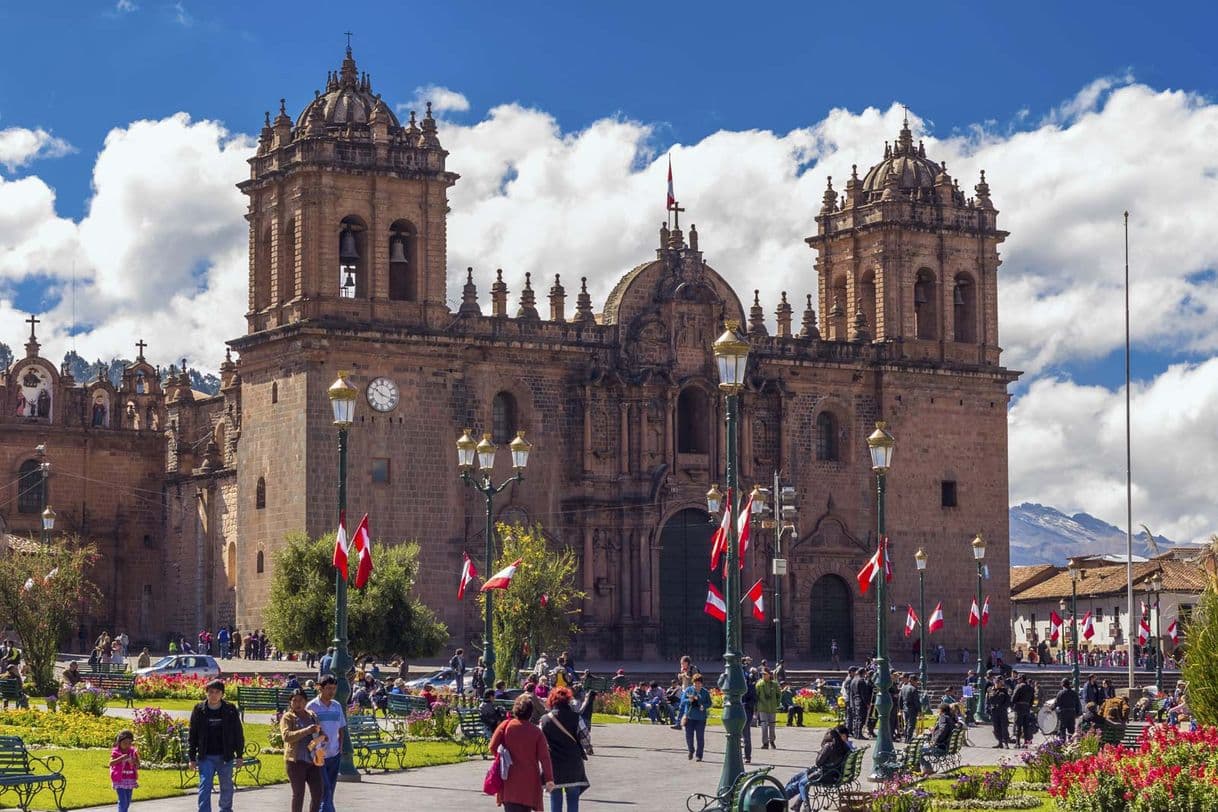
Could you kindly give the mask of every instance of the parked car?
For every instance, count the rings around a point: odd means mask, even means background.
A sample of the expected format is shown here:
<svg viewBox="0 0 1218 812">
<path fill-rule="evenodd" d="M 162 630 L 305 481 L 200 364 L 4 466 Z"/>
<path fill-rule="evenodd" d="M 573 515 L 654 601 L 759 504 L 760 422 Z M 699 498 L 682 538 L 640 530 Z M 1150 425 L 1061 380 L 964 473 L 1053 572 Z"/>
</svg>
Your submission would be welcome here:
<svg viewBox="0 0 1218 812">
<path fill-rule="evenodd" d="M 194 654 L 167 655 L 148 667 L 139 669 L 133 673 L 137 676 L 151 676 L 194 675 L 208 677 L 219 677 L 221 673 L 221 668 L 213 656 Z"/>
<path fill-rule="evenodd" d="M 443 688 L 456 692 L 456 676 L 454 670 L 450 668 L 443 668 L 426 676 L 408 681 L 405 684 L 408 689 L 419 690 L 429 685 L 434 689 Z"/>
</svg>

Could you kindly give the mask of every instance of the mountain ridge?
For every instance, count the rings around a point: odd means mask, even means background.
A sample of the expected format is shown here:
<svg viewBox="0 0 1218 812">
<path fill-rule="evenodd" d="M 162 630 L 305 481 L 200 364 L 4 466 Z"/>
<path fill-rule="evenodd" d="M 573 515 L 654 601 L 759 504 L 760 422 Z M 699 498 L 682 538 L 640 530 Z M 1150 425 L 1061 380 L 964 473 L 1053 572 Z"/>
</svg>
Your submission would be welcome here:
<svg viewBox="0 0 1218 812">
<path fill-rule="evenodd" d="M 1068 515 L 1053 507 L 1030 502 L 1009 507 L 1010 562 L 1013 567 L 1047 563 L 1064 565 L 1070 557 L 1087 555 L 1126 554 L 1127 537 L 1124 530 L 1084 512 Z M 1153 555 L 1144 533 L 1139 529 L 1134 536 L 1133 551 L 1135 555 L 1148 557 Z M 1162 536 L 1156 536 L 1155 540 L 1161 550 L 1173 547 L 1176 543 Z"/>
</svg>

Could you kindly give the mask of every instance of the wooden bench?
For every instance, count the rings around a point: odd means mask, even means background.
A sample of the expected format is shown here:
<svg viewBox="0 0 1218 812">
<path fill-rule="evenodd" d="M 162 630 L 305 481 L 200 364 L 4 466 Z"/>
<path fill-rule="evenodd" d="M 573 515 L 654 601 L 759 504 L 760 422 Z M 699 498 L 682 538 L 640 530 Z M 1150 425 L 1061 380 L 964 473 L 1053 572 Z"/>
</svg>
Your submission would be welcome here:
<svg viewBox="0 0 1218 812">
<path fill-rule="evenodd" d="M 961 762 L 961 753 L 965 738 L 965 732 L 963 727 L 958 727 L 952 732 L 947 750 L 943 753 L 927 753 L 926 757 L 934 773 L 945 772 L 959 767 Z"/>
<path fill-rule="evenodd" d="M 0 680 L 0 700 L 2 700 L 4 709 L 6 710 L 10 701 L 15 702 L 18 708 L 28 708 L 28 698 L 24 692 L 23 686 L 21 680 L 14 678 L 5 678 Z"/>
<path fill-rule="evenodd" d="M 455 738 L 461 749 L 461 755 L 469 755 L 476 751 L 480 754 L 483 759 L 487 759 L 487 747 L 489 743 L 489 738 L 485 726 L 482 722 L 479 712 L 476 708 L 457 708 L 458 724 Z"/>
<path fill-rule="evenodd" d="M 370 773 L 372 769 L 389 770 L 389 757 L 394 756 L 398 769 L 405 769 L 406 744 L 402 740 L 387 738 L 381 730 L 375 716 L 364 714 L 355 714 L 347 718 L 347 734 L 350 738 L 356 767 Z"/>
<path fill-rule="evenodd" d="M 1106 745 L 1116 746 L 1121 744 L 1123 740 L 1126 726 L 1111 723 L 1107 723 L 1098 726 L 1100 737 L 1101 746 Z"/>
<path fill-rule="evenodd" d="M 839 807 L 842 793 L 849 791 L 858 791 L 861 777 L 864 755 L 868 747 L 862 746 L 850 751 L 845 760 L 836 781 L 817 784 L 809 784 L 809 810 L 835 810 Z"/>
<path fill-rule="evenodd" d="M 604 693 L 611 690 L 611 681 L 609 677 L 597 676 L 589 675 L 582 683 L 582 687 L 584 691 L 595 691 L 599 693 Z"/>
<path fill-rule="evenodd" d="M 245 710 L 282 712 L 288 708 L 292 691 L 287 689 L 279 688 L 251 687 L 237 686 L 237 705 L 243 721 Z"/>
<path fill-rule="evenodd" d="M 913 741 L 907 744 L 900 754 L 898 762 L 899 766 L 899 773 L 909 775 L 915 775 L 921 772 L 921 752 L 927 741 L 925 736 L 916 736 Z"/>
<path fill-rule="evenodd" d="M 506 714 L 508 718 L 511 718 L 515 699 L 495 699 L 494 704 L 503 710 Z"/>
<path fill-rule="evenodd" d="M 193 781 L 198 781 L 198 771 L 191 769 L 188 761 L 189 749 L 189 727 L 183 724 L 175 734 L 170 735 L 167 757 L 168 761 L 175 766 L 179 774 L 179 787 L 185 788 Z M 245 773 L 256 785 L 260 786 L 260 778 L 261 762 L 257 745 L 248 742 L 242 755 L 242 765 L 233 772 L 234 787 L 239 783 L 240 774 Z"/>
<path fill-rule="evenodd" d="M 97 689 L 105 691 L 110 695 L 124 700 L 129 709 L 133 704 L 136 677 L 129 673 L 124 673 L 116 670 L 110 672 L 98 671 L 80 671 L 82 681 L 90 684 Z"/>
<path fill-rule="evenodd" d="M 51 756 L 41 759 L 30 755 L 24 743 L 18 736 L 0 736 L 0 798 L 11 792 L 16 796 L 17 808 L 29 811 L 31 800 L 44 789 L 49 789 L 54 797 L 56 809 L 65 809 L 62 802 L 67 781 L 63 773 L 63 762 L 58 756 Z"/>
<path fill-rule="evenodd" d="M 392 694 L 387 694 L 387 709 L 389 714 L 393 716 L 405 717 L 413 713 L 426 712 L 430 710 L 426 699 L 420 696 Z"/>
<path fill-rule="evenodd" d="M 121 674 L 128 673 L 128 666 L 126 662 L 121 663 L 99 662 L 81 673 L 106 674 Z"/>
<path fill-rule="evenodd" d="M 765 767 L 757 770 L 742 772 L 727 790 L 716 795 L 710 795 L 703 793 L 694 793 L 687 797 L 686 808 L 690 812 L 717 812 L 721 810 L 746 809 L 740 803 L 745 800 L 742 796 L 764 784 L 769 784 L 776 788 L 780 795 L 785 789 L 784 785 L 770 775 L 774 767 Z M 758 808 L 751 805 L 747 809 Z M 786 809 L 785 804 L 781 809 Z"/>
<path fill-rule="evenodd" d="M 1150 725 L 1147 723 L 1129 723 L 1123 728 L 1121 740 L 1118 742 L 1121 746 L 1132 749 L 1136 749 L 1140 747 L 1143 734 Z"/>
</svg>

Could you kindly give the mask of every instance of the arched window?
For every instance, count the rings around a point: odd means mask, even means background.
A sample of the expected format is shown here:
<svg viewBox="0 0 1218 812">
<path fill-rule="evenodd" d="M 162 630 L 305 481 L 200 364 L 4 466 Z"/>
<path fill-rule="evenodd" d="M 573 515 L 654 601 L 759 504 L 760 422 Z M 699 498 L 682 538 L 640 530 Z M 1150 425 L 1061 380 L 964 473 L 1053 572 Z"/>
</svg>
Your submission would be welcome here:
<svg viewBox="0 0 1218 812">
<path fill-rule="evenodd" d="M 338 236 L 339 271 L 338 278 L 338 287 L 340 298 L 368 298 L 368 281 L 367 270 L 368 256 L 367 233 L 365 225 L 358 217 L 348 216 L 341 221 Z"/>
<path fill-rule="evenodd" d="M 677 405 L 677 453 L 705 454 L 709 451 L 709 404 L 706 392 L 698 387 L 692 386 L 684 389 L 679 395 Z"/>
<path fill-rule="evenodd" d="M 296 275 L 296 229 L 294 220 L 289 220 L 281 234 L 280 251 L 278 273 L 278 300 L 281 305 L 295 297 Z"/>
<path fill-rule="evenodd" d="M 418 301 L 418 272 L 415 229 L 408 221 L 400 220 L 391 225 L 388 248 L 389 252 L 389 299 L 401 301 Z"/>
<path fill-rule="evenodd" d="M 518 427 L 517 407 L 515 397 L 507 392 L 500 392 L 493 398 L 492 409 L 492 439 L 496 444 L 501 445 L 509 443 L 515 438 Z"/>
<path fill-rule="evenodd" d="M 256 490 L 256 509 L 264 509 L 266 505 L 266 487 L 264 478 L 260 477 L 257 481 Z"/>
<path fill-rule="evenodd" d="M 264 552 L 259 550 L 256 556 L 256 572 L 260 574 L 264 572 L 265 565 Z"/>
<path fill-rule="evenodd" d="M 39 514 L 42 509 L 42 503 L 44 492 L 44 480 L 40 462 L 34 458 L 23 462 L 19 469 L 18 492 L 18 512 L 24 514 Z"/>
<path fill-rule="evenodd" d="M 938 329 L 937 288 L 933 273 L 927 269 L 922 269 L 918 273 L 914 287 L 914 306 L 917 338 L 933 340 L 938 338 Z"/>
<path fill-rule="evenodd" d="M 858 293 L 859 305 L 866 318 L 867 325 L 873 336 L 878 337 L 876 289 L 874 271 L 868 270 L 861 276 Z"/>
<path fill-rule="evenodd" d="M 838 421 L 835 415 L 828 411 L 822 411 L 817 417 L 816 421 L 817 437 L 817 459 L 823 461 L 839 461 L 839 432 Z"/>
<path fill-rule="evenodd" d="M 977 341 L 976 318 L 976 288 L 971 277 L 967 274 L 961 273 L 956 276 L 953 294 L 953 314 L 954 338 L 956 342 L 967 343 L 973 343 Z"/>
</svg>

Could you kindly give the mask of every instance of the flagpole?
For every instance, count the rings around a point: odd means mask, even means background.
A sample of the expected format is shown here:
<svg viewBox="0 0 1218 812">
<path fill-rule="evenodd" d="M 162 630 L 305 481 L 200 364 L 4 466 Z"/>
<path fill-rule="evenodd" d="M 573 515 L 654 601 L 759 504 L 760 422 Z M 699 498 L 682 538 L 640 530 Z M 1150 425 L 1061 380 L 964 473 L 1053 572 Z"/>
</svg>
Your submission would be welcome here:
<svg viewBox="0 0 1218 812">
<path fill-rule="evenodd" d="M 1130 690 L 1135 687 L 1133 640 L 1134 636 L 1134 615 L 1133 572 L 1132 495 L 1131 437 L 1131 352 L 1130 329 L 1129 262 L 1129 242 L 1128 235 L 1129 213 L 1126 209 L 1124 213 L 1125 325 L 1125 396 L 1127 503 L 1127 586 L 1128 630 L 1127 643 L 1128 655 L 1127 676 Z"/>
</svg>

